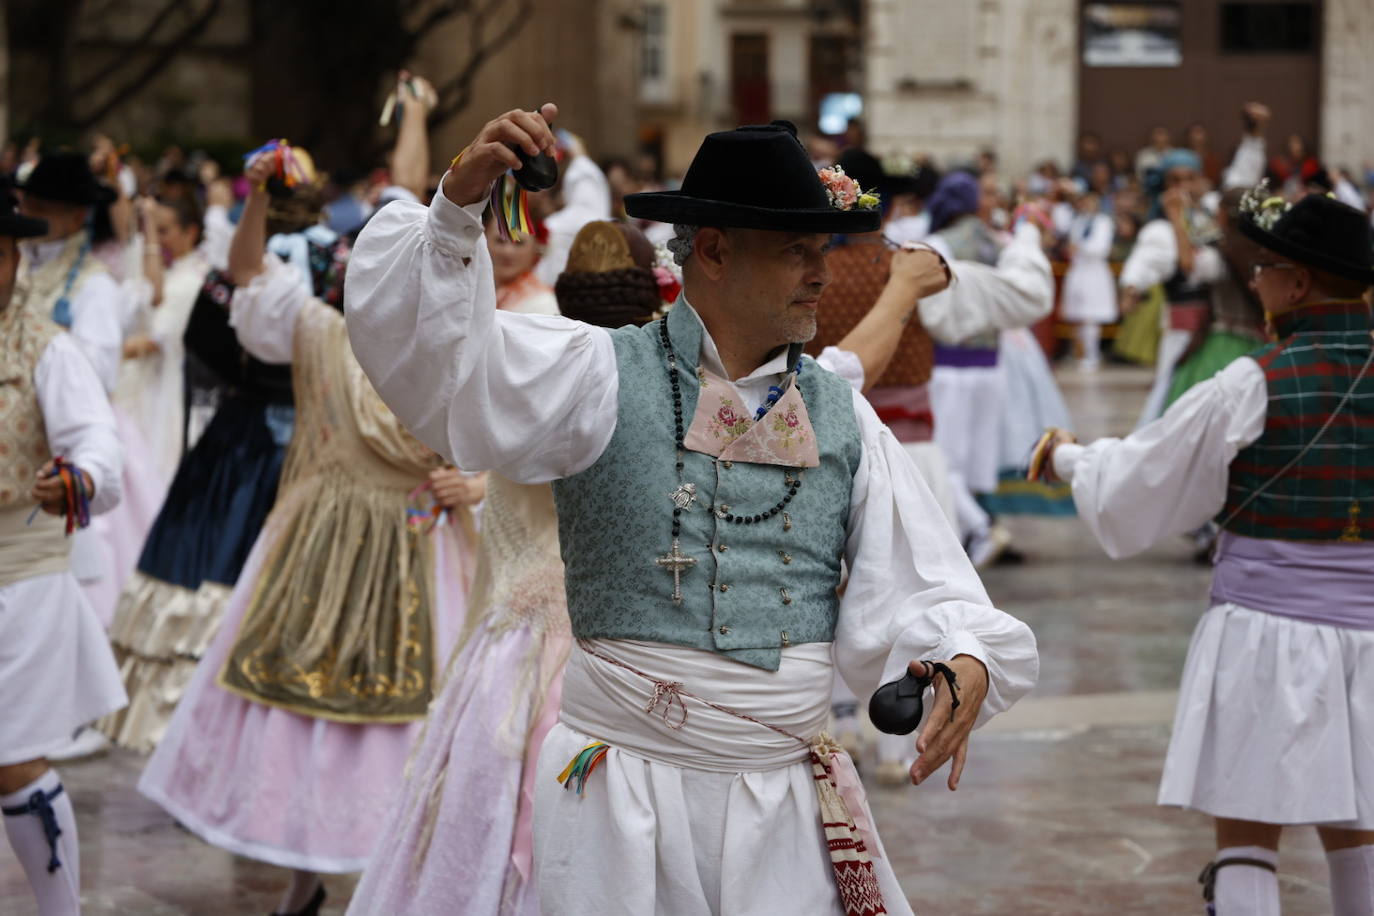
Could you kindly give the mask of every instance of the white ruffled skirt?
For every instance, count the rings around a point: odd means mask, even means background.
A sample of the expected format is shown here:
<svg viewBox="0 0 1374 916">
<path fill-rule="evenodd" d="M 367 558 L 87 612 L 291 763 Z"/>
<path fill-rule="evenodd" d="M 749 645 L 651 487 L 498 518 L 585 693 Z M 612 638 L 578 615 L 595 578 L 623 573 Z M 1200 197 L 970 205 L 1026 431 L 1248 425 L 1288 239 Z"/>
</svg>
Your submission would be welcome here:
<svg viewBox="0 0 1374 916">
<path fill-rule="evenodd" d="M 1374 631 L 1313 624 L 1228 603 L 1211 608 L 1198 623 L 1188 654 L 1159 797 L 1160 804 L 1192 808 L 1219 817 L 1286 825 L 1317 824 L 1360 830 L 1374 829 Z"/>
</svg>

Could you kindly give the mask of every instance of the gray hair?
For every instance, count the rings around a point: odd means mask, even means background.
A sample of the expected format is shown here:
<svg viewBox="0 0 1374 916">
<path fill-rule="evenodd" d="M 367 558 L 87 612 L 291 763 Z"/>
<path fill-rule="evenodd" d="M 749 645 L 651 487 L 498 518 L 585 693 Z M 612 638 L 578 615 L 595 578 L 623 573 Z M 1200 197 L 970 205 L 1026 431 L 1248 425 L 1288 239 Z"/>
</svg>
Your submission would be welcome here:
<svg viewBox="0 0 1374 916">
<path fill-rule="evenodd" d="M 674 261 L 679 268 L 683 267 L 692 253 L 696 234 L 699 232 L 700 227 L 686 224 L 674 224 L 674 236 L 666 242 L 666 246 L 673 257 Z"/>
</svg>

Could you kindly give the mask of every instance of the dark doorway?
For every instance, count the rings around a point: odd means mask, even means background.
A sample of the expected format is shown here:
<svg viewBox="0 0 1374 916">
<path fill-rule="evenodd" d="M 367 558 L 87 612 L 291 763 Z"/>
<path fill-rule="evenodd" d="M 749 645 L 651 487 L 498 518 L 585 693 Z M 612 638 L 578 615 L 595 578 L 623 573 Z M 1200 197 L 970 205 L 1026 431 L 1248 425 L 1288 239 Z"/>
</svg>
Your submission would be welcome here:
<svg viewBox="0 0 1374 916">
<path fill-rule="evenodd" d="M 736 124 L 767 124 L 771 119 L 771 96 L 769 74 L 769 57 L 768 36 L 764 34 L 733 34 L 731 38 L 731 89 Z"/>
</svg>

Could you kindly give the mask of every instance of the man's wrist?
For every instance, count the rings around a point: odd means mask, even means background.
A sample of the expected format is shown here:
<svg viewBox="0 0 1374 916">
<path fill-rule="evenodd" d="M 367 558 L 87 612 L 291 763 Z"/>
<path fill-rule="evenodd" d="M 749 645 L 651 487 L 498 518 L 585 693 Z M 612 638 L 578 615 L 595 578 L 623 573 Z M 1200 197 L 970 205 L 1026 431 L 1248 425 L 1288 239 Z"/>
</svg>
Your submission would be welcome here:
<svg viewBox="0 0 1374 916">
<path fill-rule="evenodd" d="M 461 207 L 473 205 L 485 199 L 490 192 L 491 181 L 480 187 L 475 187 L 470 183 L 465 181 L 456 168 L 450 168 L 441 181 L 441 190 L 445 197 L 453 203 Z"/>
</svg>

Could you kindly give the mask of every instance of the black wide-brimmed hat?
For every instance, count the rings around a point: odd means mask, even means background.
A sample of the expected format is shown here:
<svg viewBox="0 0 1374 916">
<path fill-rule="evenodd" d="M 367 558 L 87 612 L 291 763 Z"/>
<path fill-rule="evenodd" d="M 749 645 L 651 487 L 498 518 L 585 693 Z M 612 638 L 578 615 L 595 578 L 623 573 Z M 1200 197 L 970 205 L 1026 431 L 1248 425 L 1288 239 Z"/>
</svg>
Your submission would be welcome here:
<svg viewBox="0 0 1374 916">
<path fill-rule="evenodd" d="M 1325 195 L 1309 194 L 1271 222 L 1275 202 L 1271 199 L 1243 213 L 1238 226 L 1244 235 L 1262 247 L 1304 265 L 1369 284 L 1374 284 L 1374 231 L 1366 214 Z"/>
<path fill-rule="evenodd" d="M 774 121 L 771 125 L 747 126 L 706 136 L 677 191 L 638 193 L 625 196 L 626 213 L 631 217 L 672 223 L 723 228 L 743 228 L 812 233 L 855 233 L 879 230 L 882 219 L 878 207 L 842 209 L 831 202 L 831 197 L 789 121 Z"/>
<path fill-rule="evenodd" d="M 23 216 L 17 212 L 16 203 L 9 189 L 8 181 L 0 186 L 0 237 L 27 238 L 47 235 L 48 225 L 46 221 Z"/>
<path fill-rule="evenodd" d="M 98 182 L 91 170 L 86 156 L 78 152 L 57 151 L 44 154 L 22 185 L 24 194 L 43 199 L 79 205 L 91 205 L 110 202 L 115 199 L 115 192 Z"/>
</svg>

